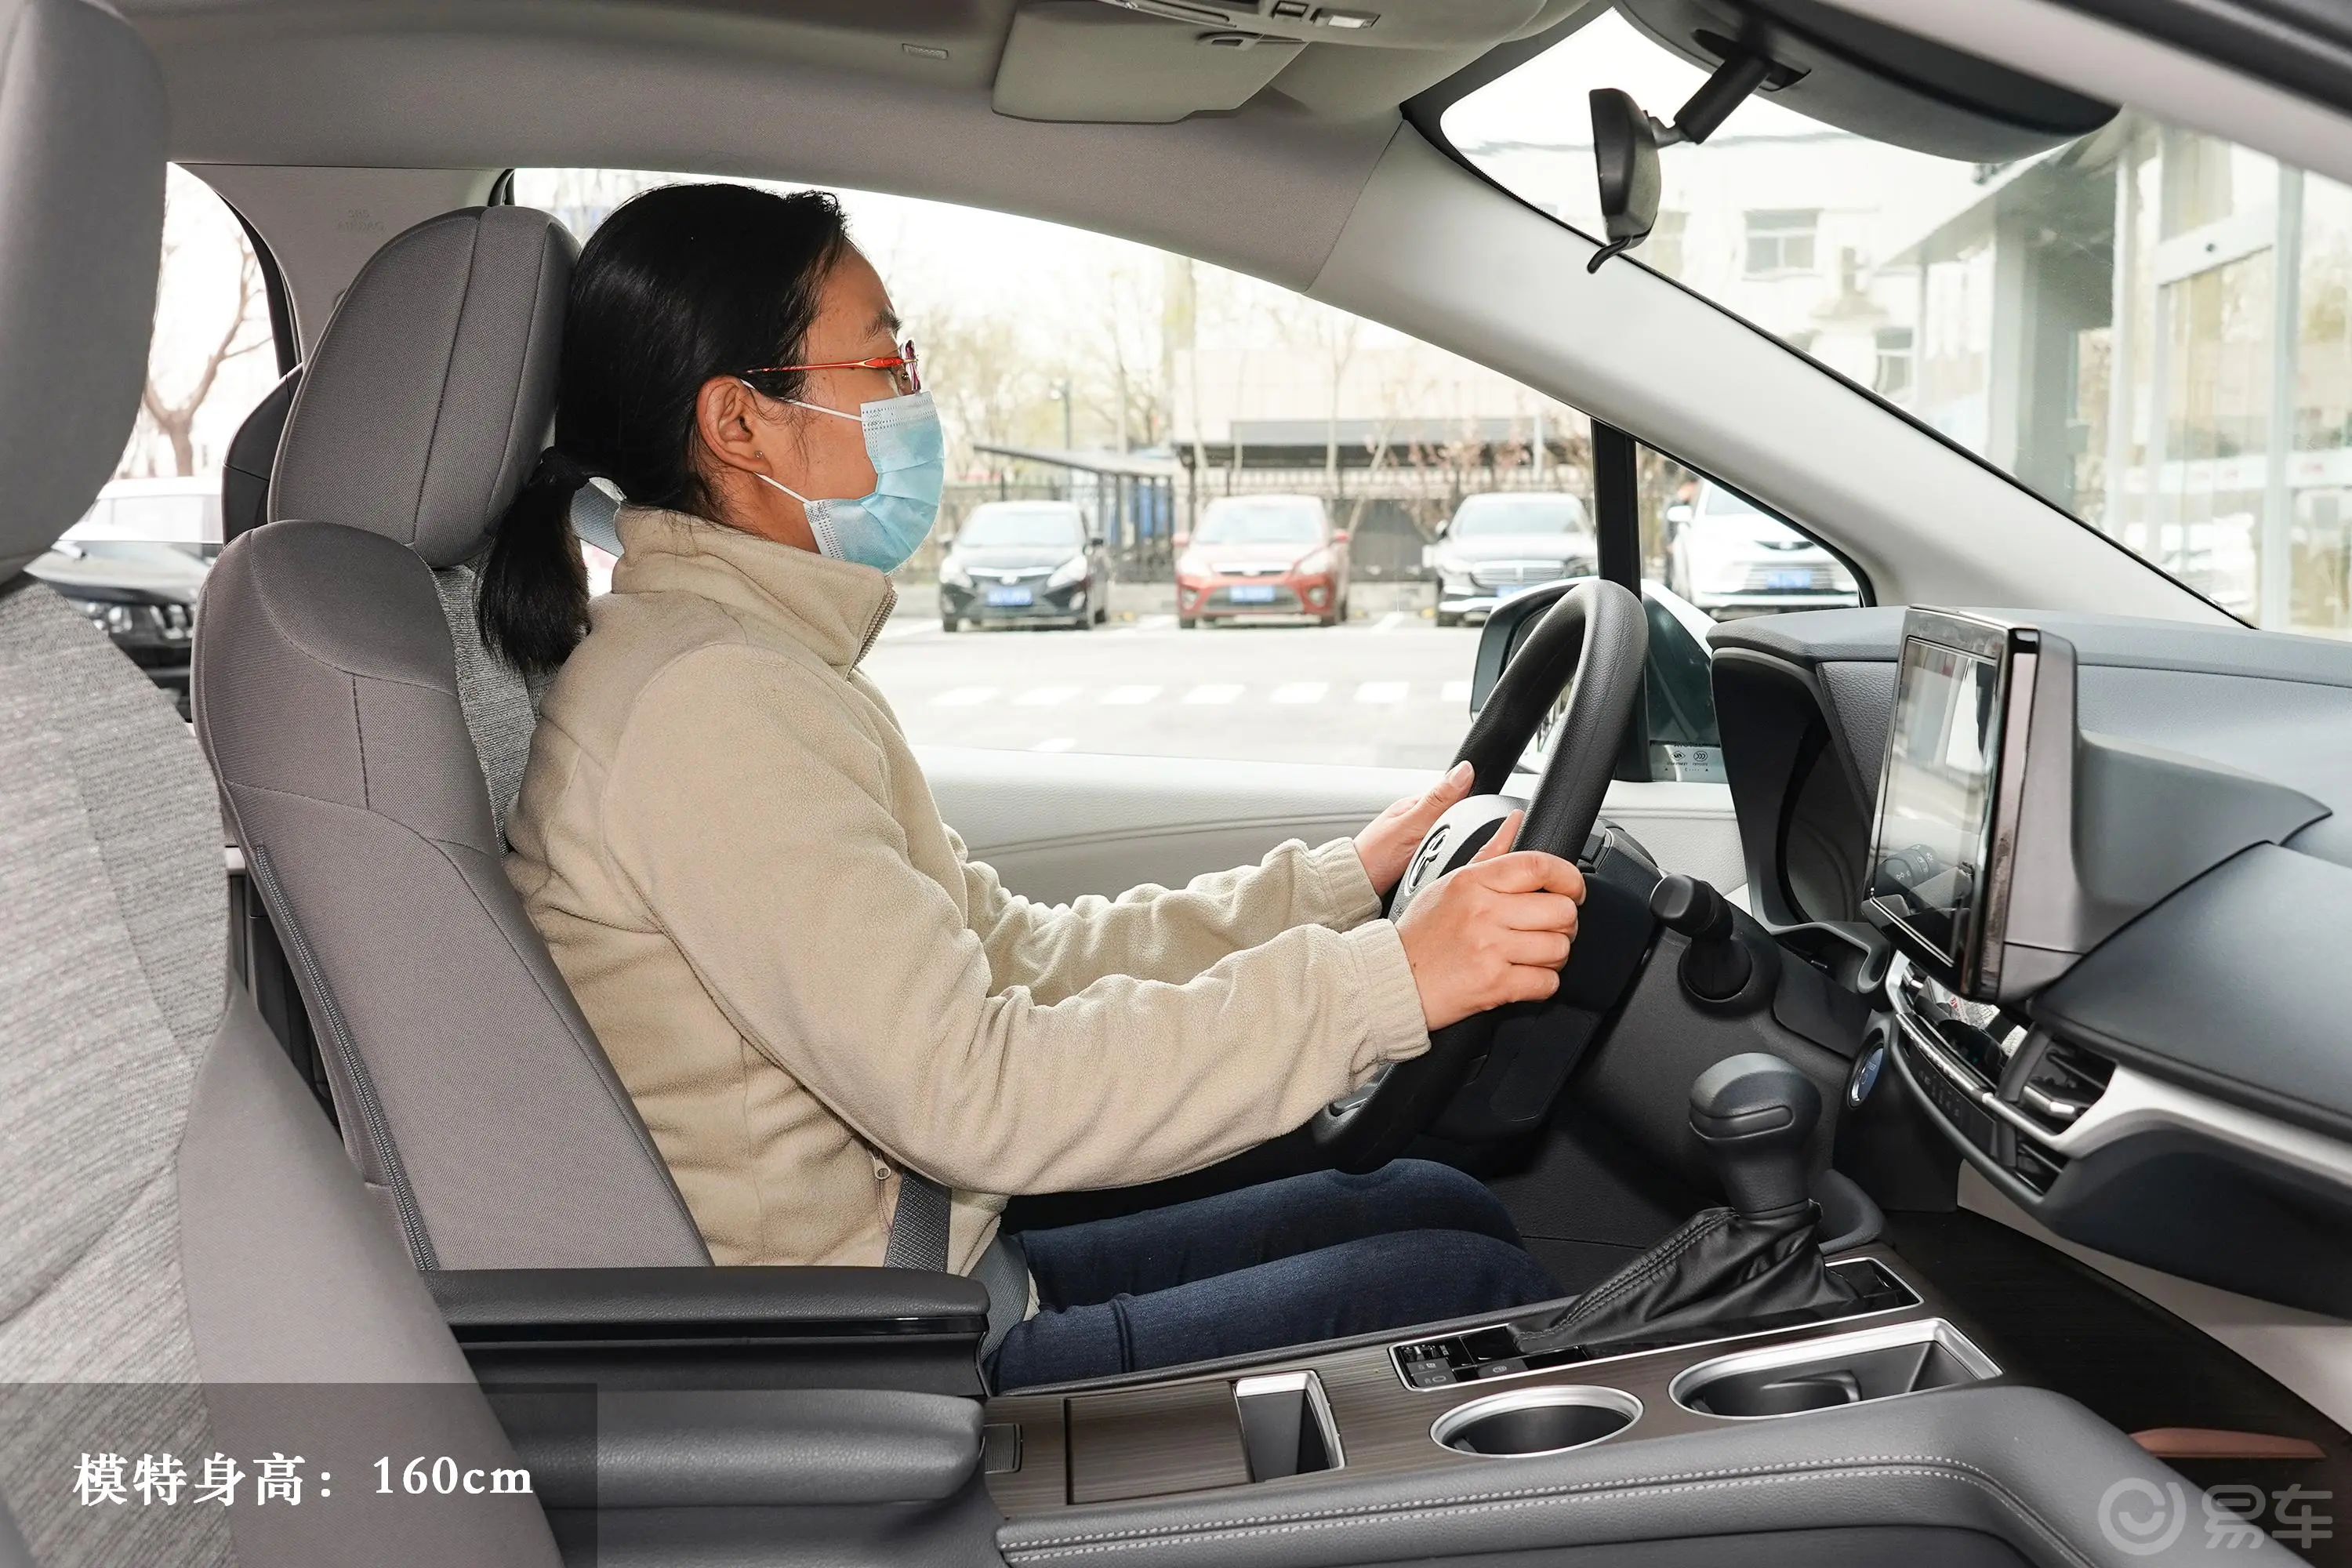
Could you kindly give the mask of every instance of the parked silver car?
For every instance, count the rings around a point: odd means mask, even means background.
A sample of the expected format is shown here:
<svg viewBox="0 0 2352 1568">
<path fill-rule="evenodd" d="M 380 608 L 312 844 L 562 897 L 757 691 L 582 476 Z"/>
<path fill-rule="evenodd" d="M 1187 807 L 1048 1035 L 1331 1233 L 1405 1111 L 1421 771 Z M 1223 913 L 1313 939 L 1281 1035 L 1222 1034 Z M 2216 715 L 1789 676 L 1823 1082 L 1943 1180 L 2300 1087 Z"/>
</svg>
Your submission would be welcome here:
<svg viewBox="0 0 2352 1568">
<path fill-rule="evenodd" d="M 1596 571 L 1597 542 L 1584 503 L 1579 497 L 1562 492 L 1491 492 L 1465 498 L 1425 556 L 1440 584 L 1436 618 L 1440 626 L 1460 625 L 1469 617 L 1484 618 L 1498 603 L 1528 587 Z"/>
</svg>

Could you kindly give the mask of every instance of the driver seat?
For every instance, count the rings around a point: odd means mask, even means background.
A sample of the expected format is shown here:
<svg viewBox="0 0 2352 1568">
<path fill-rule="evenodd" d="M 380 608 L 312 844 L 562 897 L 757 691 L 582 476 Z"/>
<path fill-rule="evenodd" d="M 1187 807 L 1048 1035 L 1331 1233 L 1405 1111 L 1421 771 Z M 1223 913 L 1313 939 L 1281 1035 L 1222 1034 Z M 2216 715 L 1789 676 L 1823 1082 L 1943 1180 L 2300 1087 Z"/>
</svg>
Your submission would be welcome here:
<svg viewBox="0 0 2352 1568">
<path fill-rule="evenodd" d="M 347 1150 L 420 1269 L 709 1266 L 710 1256 L 653 1141 L 504 874 L 502 817 L 528 752 L 532 714 L 521 680 L 485 652 L 474 629 L 474 564 L 547 438 L 574 242 L 551 216 L 523 208 L 494 207 L 442 214 L 389 241 L 352 282 L 306 370 L 278 450 L 267 524 L 238 536 L 219 556 L 203 599 L 194 661 L 194 721 L 251 877 L 284 946 L 315 1029 Z"/>
</svg>

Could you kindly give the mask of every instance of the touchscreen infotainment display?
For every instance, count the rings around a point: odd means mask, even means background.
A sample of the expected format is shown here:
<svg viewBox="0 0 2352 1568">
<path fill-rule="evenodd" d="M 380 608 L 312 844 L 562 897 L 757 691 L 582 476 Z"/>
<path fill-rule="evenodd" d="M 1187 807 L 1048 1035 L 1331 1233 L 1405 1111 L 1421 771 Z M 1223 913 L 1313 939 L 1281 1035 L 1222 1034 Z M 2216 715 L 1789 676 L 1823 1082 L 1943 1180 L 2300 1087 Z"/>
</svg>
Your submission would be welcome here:
<svg viewBox="0 0 2352 1568">
<path fill-rule="evenodd" d="M 1899 668 L 1895 708 L 1879 799 L 1867 893 L 1874 912 L 1907 929 L 1912 936 L 1955 967 L 1960 965 L 1983 884 L 1999 749 L 1998 687 L 2000 661 L 1912 636 L 1905 640 Z"/>
</svg>

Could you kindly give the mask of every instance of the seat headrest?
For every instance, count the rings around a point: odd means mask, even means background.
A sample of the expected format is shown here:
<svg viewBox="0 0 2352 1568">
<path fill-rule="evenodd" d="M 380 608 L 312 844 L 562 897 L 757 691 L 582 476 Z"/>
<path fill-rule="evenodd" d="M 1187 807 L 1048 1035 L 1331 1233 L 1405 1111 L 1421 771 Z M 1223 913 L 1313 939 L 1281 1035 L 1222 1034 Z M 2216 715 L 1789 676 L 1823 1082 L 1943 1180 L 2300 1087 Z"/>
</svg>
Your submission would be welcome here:
<svg viewBox="0 0 2352 1568">
<path fill-rule="evenodd" d="M 138 408 L 154 309 L 162 234 L 167 120 L 162 76 L 142 41 L 119 16 L 86 0 L 0 0 L 0 581 L 12 576 L 78 521 L 119 461 Z"/>
<path fill-rule="evenodd" d="M 479 552 L 497 519 L 526 479 L 548 437 L 553 413 L 563 310 L 577 248 L 566 229 L 544 213 L 509 206 L 459 210 L 428 219 L 387 242 L 354 279 L 311 357 L 288 421 L 269 491 L 269 518 L 325 521 L 377 532 L 413 548 L 436 569 L 467 561 Z"/>
</svg>

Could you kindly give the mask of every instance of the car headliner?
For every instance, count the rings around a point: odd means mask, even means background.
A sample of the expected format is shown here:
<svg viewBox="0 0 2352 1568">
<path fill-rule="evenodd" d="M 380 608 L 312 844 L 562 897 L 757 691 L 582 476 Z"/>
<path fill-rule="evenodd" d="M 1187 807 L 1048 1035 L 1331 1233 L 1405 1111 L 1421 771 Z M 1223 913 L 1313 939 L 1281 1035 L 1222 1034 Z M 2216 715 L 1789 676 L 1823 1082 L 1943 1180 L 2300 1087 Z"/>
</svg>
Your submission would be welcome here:
<svg viewBox="0 0 2352 1568">
<path fill-rule="evenodd" d="M 1719 309 L 1638 268 L 1582 276 L 1591 245 L 1430 149 L 1397 105 L 1443 76 L 1442 95 L 1524 58 L 1600 9 L 1602 0 L 1391 0 L 1391 15 L 1516 15 L 1521 40 L 1422 50 L 1355 48 L 1294 85 L 1318 44 L 1238 110 L 1160 124 L 1045 123 L 996 113 L 991 88 L 1015 0 L 122 0 L 162 60 L 173 102 L 172 155 L 205 172 L 276 245 L 297 240 L 309 254 L 280 252 L 310 335 L 358 262 L 397 226 L 486 194 L 491 171 L 517 165 L 603 166 L 804 180 L 992 207 L 1119 235 L 1265 278 L 1414 333 L 1630 428 L 1818 529 L 1864 570 L 1882 595 L 2215 618 L 2222 614 L 2111 541 L 2070 522 L 2011 479 L 1752 328 L 1726 334 Z M 2166 92 L 2124 98 L 2198 124 L 2195 103 L 2227 101 L 2247 115 L 2282 95 L 2246 79 L 2174 53 Z M 1841 0 L 1932 32 L 1959 0 Z M 2087 19 L 2033 0 L 1986 0 L 2029 19 Z M 2352 163 L 2352 137 L 2338 135 L 2331 160 Z M 404 180 L 409 200 L 367 205 Z M 1979 52 L 2000 57 L 2018 47 L 1979 38 Z"/>
<path fill-rule="evenodd" d="M 994 113 L 990 90 L 1013 0 L 798 0 L 782 5 L 488 2 L 463 6 L 404 0 L 249 5 L 199 0 L 133 0 L 126 6 L 163 59 L 174 109 L 173 155 L 181 162 L 425 168 L 611 166 L 798 179 L 996 207 L 1157 243 L 1301 289 L 1312 282 L 1371 170 L 1400 125 L 1397 86 L 1384 80 L 1353 96 L 1354 113 L 1323 115 L 1270 89 L 1236 112 L 1157 125 L 1037 122 Z M 1348 50 L 1351 55 L 1412 57 L 1402 89 L 1412 91 L 1467 63 L 1463 50 Z M 908 45 L 950 51 L 945 62 L 908 54 Z M 1591 0 L 1550 0 L 1549 14 L 1588 6 Z"/>
</svg>

